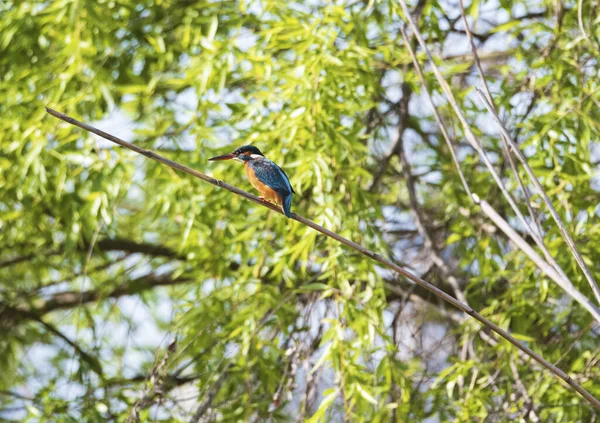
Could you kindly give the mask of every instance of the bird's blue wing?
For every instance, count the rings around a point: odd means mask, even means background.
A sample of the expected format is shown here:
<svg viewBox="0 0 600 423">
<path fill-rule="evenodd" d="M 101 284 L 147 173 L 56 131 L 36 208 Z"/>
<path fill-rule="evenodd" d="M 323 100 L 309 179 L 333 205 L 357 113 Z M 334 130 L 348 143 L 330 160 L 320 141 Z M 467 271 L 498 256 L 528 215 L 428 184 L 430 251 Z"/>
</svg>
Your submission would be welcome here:
<svg viewBox="0 0 600 423">
<path fill-rule="evenodd" d="M 265 158 L 261 158 L 250 162 L 249 164 L 253 169 L 257 178 L 263 183 L 270 187 L 281 195 L 285 195 L 295 193 L 286 174 L 280 167 L 271 161 Z"/>
<path fill-rule="evenodd" d="M 287 175 L 277 164 L 273 163 L 279 170 L 283 174 L 284 178 L 287 182 L 290 190 L 291 190 L 291 193 L 296 193 L 291 185 L 291 184 Z"/>
</svg>

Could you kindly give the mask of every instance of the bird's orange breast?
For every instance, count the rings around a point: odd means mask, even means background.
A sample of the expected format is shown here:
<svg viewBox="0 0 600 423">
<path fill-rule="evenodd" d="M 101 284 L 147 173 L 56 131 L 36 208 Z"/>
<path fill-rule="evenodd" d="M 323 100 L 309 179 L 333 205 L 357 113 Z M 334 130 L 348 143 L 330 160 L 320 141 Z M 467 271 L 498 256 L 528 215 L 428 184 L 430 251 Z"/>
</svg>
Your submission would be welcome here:
<svg viewBox="0 0 600 423">
<path fill-rule="evenodd" d="M 255 172 L 253 168 L 246 163 L 245 168 L 246 174 L 250 182 L 261 194 L 265 200 L 281 205 L 282 204 L 281 197 L 277 193 L 277 192 L 267 185 L 260 181 L 257 177 Z"/>
</svg>

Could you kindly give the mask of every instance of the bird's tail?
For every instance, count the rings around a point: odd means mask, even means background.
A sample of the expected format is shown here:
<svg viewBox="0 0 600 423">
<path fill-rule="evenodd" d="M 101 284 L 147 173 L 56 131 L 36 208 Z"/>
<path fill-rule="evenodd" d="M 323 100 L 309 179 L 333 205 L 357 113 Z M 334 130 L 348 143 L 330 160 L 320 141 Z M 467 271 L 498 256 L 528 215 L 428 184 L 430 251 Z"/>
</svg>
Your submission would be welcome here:
<svg viewBox="0 0 600 423">
<path fill-rule="evenodd" d="M 283 203 L 282 208 L 286 217 L 291 218 L 291 210 L 292 198 L 292 194 L 287 194 L 283 199 Z"/>
</svg>

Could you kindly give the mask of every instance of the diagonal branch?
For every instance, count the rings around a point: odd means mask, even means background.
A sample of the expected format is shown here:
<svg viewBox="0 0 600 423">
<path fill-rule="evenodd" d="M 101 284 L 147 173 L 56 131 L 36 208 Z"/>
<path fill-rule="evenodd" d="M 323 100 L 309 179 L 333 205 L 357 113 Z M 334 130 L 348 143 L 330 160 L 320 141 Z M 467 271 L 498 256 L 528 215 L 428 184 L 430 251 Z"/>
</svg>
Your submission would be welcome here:
<svg viewBox="0 0 600 423">
<path fill-rule="evenodd" d="M 75 352 L 79 355 L 82 360 L 88 364 L 93 371 L 101 377 L 103 377 L 103 370 L 99 360 L 82 349 L 77 343 L 73 341 L 55 327 L 45 321 L 40 317 L 34 317 L 34 319 L 43 326 L 51 333 L 60 338 L 74 349 Z"/>
<path fill-rule="evenodd" d="M 550 253 L 545 244 L 543 238 L 544 234 L 540 224 L 531 206 L 531 202 L 528 189 L 524 184 L 515 164 L 510 150 L 509 139 L 503 134 L 501 134 L 504 149 L 511 168 L 525 197 L 525 203 L 532 220 L 536 226 L 537 235 L 529 225 L 525 225 L 526 231 L 531 235 L 535 242 L 542 251 L 547 262 L 550 263 L 562 278 L 570 285 L 573 285 L 563 270 Z M 485 96 L 490 105 L 493 112 L 497 114 L 496 108 L 486 80 L 484 74 L 476 47 L 469 26 L 463 4 L 463 0 L 459 0 L 462 15 L 465 27 L 470 43 L 475 65 L 478 71 L 479 76 L 485 91 Z M 533 98 L 527 112 L 528 114 L 535 103 Z"/>
<path fill-rule="evenodd" d="M 419 76 L 423 90 L 427 95 L 433 111 L 436 122 L 449 149 L 451 156 L 464 188 L 473 202 L 481 207 L 481 211 L 524 253 L 531 259 L 540 270 L 559 285 L 565 292 L 579 303 L 600 323 L 600 310 L 570 282 L 560 267 L 555 261 L 539 237 L 525 224 L 528 232 L 542 251 L 547 261 L 543 260 L 515 230 L 495 211 L 491 205 L 471 192 L 468 184 L 463 174 L 452 143 L 448 135 L 447 131 L 427 86 L 421 67 L 410 44 L 406 41 L 407 37 L 403 29 L 400 29 L 408 51 L 413 61 L 415 70 Z"/>
<path fill-rule="evenodd" d="M 31 253 L 26 255 L 16 257 L 2 261 L 0 261 L 0 268 L 8 267 L 11 266 L 27 261 L 31 260 L 37 256 L 37 254 L 35 253 Z"/>
<path fill-rule="evenodd" d="M 531 206 L 530 196 L 527 188 L 524 184 L 517 169 L 510 151 L 506 137 L 502 136 L 503 145 L 505 150 L 505 154 L 509 162 L 511 168 L 525 197 L 525 203 L 531 218 L 535 225 L 541 239 L 543 236 L 541 226 Z M 481 64 L 475 43 L 472 36 L 474 35 L 470 29 L 463 3 L 463 0 L 459 0 L 459 3 L 466 33 L 469 40 L 474 61 L 474 62 L 483 85 L 485 89 L 486 95 L 491 104 L 493 105 L 493 101 Z"/>
<path fill-rule="evenodd" d="M 498 228 L 503 231 L 508 238 L 535 263 L 538 268 L 554 281 L 570 296 L 578 302 L 593 315 L 596 320 L 600 322 L 600 310 L 584 295 L 569 282 L 564 280 L 554 267 L 551 266 L 545 261 L 539 255 L 496 211 L 490 204 L 481 199 L 480 204 L 482 212 L 491 219 Z"/>
<path fill-rule="evenodd" d="M 452 287 L 456 298 L 468 305 L 468 303 L 463 291 L 458 281 L 454 276 L 445 262 L 440 256 L 439 251 L 432 238 L 426 225 L 426 219 L 417 197 L 415 186 L 416 182 L 409 162 L 405 152 L 403 142 L 399 142 L 399 155 L 402 166 L 402 172 L 406 181 L 407 189 L 409 197 L 409 202 L 415 218 L 415 222 L 418 232 L 423 238 L 425 247 L 431 257 L 432 261 L 441 272 L 445 278 Z"/>
<path fill-rule="evenodd" d="M 473 195 L 470 189 L 463 172 L 462 171 L 452 142 L 432 97 L 428 87 L 421 67 L 416 57 L 413 49 L 408 40 L 409 40 L 404 28 L 401 27 L 400 31 L 405 44 L 413 62 L 414 68 L 420 80 L 422 88 L 425 93 L 433 112 L 435 120 L 441 132 L 449 150 L 453 162 L 457 171 L 462 184 L 469 197 L 473 200 Z"/>
<path fill-rule="evenodd" d="M 433 72 L 450 105 L 454 111 L 464 130 L 464 134 L 471 146 L 479 155 L 505 198 L 519 219 L 532 235 L 535 239 L 535 235 L 531 229 L 529 224 L 505 186 L 502 180 L 479 141 L 475 136 L 461 109 L 460 109 L 449 85 L 443 76 L 423 38 L 417 26 L 411 16 L 407 6 L 405 0 L 398 0 L 405 15 L 405 17 L 421 47 L 425 52 L 432 67 Z"/>
<path fill-rule="evenodd" d="M 561 369 L 546 360 L 540 355 L 514 337 L 508 332 L 486 318 L 469 306 L 457 300 L 430 283 L 418 277 L 384 257 L 329 230 L 293 212 L 291 218 L 353 249 L 363 255 L 389 268 L 420 286 L 469 315 L 492 330 L 539 363 L 558 378 L 563 380 L 592 405 L 600 410 L 600 401 L 593 396 L 575 380 Z M 46 108 L 47 112 L 53 116 L 68 123 L 100 136 L 108 140 L 159 162 L 172 168 L 176 169 L 231 192 L 278 213 L 282 214 L 281 210 L 273 204 L 261 202 L 260 198 L 233 186 L 173 161 L 153 152 L 134 145 L 84 123 L 78 121 L 65 114 Z"/>
<path fill-rule="evenodd" d="M 549 211 L 556 223 L 565 241 L 569 247 L 575 259 L 586 277 L 593 292 L 599 304 L 600 302 L 600 291 L 591 272 L 585 263 L 574 241 L 565 226 L 547 194 L 528 163 L 527 160 L 519 149 L 512 137 L 495 112 L 492 106 L 479 89 L 477 89 L 477 93 L 493 119 L 499 127 L 502 134 L 505 137 L 514 153 L 522 164 L 532 182 L 543 199 Z"/>
<path fill-rule="evenodd" d="M 587 34 L 585 28 L 583 21 L 583 0 L 578 0 L 577 5 L 577 15 L 579 28 L 582 35 L 584 39 L 585 39 L 595 52 L 596 54 L 600 54 L 600 50 L 598 48 L 590 38 Z"/>
</svg>

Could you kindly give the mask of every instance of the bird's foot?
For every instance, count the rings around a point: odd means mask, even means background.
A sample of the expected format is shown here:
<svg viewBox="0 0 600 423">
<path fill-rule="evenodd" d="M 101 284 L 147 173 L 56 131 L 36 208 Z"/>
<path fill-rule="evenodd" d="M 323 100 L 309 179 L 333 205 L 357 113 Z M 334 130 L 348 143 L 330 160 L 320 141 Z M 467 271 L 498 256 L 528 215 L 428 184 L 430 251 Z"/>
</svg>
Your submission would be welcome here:
<svg viewBox="0 0 600 423">
<path fill-rule="evenodd" d="M 259 198 L 262 203 L 267 203 L 277 205 L 277 203 L 273 201 L 262 196 L 259 197 Z"/>
</svg>

